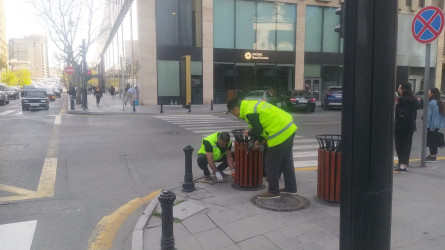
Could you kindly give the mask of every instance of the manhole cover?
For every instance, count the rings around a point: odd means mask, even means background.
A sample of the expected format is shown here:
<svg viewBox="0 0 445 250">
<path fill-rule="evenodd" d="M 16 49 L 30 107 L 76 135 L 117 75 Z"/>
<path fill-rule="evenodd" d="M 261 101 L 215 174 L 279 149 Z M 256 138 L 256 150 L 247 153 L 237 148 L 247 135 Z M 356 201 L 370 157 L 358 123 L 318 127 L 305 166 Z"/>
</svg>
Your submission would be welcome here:
<svg viewBox="0 0 445 250">
<path fill-rule="evenodd" d="M 235 183 L 233 183 L 232 182 L 231 187 L 238 190 L 247 191 L 255 191 L 260 190 L 266 187 L 264 186 L 266 185 L 262 185 L 253 187 L 247 187 L 241 186 Z"/>
<path fill-rule="evenodd" d="M 286 195 L 282 194 L 280 198 L 272 199 L 260 199 L 257 194 L 251 198 L 251 202 L 258 207 L 263 208 L 269 210 L 284 212 L 296 211 L 304 209 L 310 207 L 310 201 L 302 196 L 296 195 Z"/>
</svg>

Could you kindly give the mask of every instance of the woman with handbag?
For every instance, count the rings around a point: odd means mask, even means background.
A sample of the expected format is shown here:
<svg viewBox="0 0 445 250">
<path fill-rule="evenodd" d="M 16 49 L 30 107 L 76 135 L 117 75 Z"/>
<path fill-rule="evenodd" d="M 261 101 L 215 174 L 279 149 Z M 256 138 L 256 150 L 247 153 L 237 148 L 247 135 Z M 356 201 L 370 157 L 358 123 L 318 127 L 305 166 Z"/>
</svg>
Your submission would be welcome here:
<svg viewBox="0 0 445 250">
<path fill-rule="evenodd" d="M 410 152 L 411 154 L 412 139 L 414 131 L 416 131 L 417 105 L 417 101 L 413 93 L 410 82 L 402 82 L 399 86 L 397 91 L 399 95 L 396 106 L 395 123 L 395 145 L 396 151 L 399 161 L 399 165 L 393 170 L 399 172 L 406 173 L 406 169 L 409 164 Z"/>
<path fill-rule="evenodd" d="M 445 106 L 444 102 L 440 98 L 440 91 L 436 88 L 431 88 L 428 93 L 429 101 L 428 107 L 427 128 L 427 145 L 431 154 L 426 157 L 426 162 L 435 162 L 437 153 L 439 147 L 443 146 L 443 135 L 439 131 L 440 128 L 445 128 Z"/>
</svg>

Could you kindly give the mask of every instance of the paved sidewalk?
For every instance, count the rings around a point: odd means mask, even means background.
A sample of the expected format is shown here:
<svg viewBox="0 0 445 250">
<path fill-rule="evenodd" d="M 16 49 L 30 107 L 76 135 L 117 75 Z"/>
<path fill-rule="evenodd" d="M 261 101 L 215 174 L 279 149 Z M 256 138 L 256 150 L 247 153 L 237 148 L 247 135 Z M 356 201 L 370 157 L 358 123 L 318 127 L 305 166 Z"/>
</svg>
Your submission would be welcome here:
<svg viewBox="0 0 445 250">
<path fill-rule="evenodd" d="M 126 106 L 124 103 L 125 97 L 119 97 L 119 95 L 112 96 L 108 93 L 104 93 L 98 106 L 96 104 L 96 100 L 93 94 L 88 94 L 88 110 L 84 110 L 81 108 L 81 104 L 75 104 L 75 110 L 70 110 L 70 101 L 68 95 L 66 99 L 67 103 L 67 113 L 72 114 L 99 115 L 135 115 L 160 114 L 161 109 L 161 105 L 145 106 L 138 105 L 134 108 L 137 111 L 133 111 L 133 106 L 128 102 Z M 225 113 L 227 109 L 225 104 L 217 104 L 213 105 L 213 110 L 210 110 L 211 106 L 209 105 L 195 105 L 191 104 L 191 113 L 205 114 L 209 113 Z M 162 109 L 164 114 L 188 114 L 189 109 L 185 109 L 180 105 L 163 105 Z"/>
<path fill-rule="evenodd" d="M 311 204 L 308 208 L 294 212 L 276 212 L 262 209 L 257 207 L 250 202 L 250 198 L 265 190 L 255 191 L 242 191 L 234 189 L 230 186 L 232 181 L 229 177 L 225 183 L 212 185 L 201 183 L 196 183 L 196 191 L 189 193 L 181 192 L 181 184 L 171 190 L 177 195 L 176 201 L 187 201 L 175 206 L 174 217 L 182 217 L 184 212 L 189 212 L 193 214 L 174 225 L 175 248 L 180 249 L 313 249 L 339 249 L 339 207 L 325 206 L 314 200 L 316 194 L 317 176 L 317 171 L 296 171 L 299 194 L 310 200 Z M 444 249 L 445 243 L 445 157 L 441 157 L 436 163 L 428 163 L 426 168 L 411 167 L 406 174 L 394 173 L 391 249 Z M 139 234 L 140 239 L 143 239 L 143 243 L 138 242 L 138 237 L 133 236 L 133 242 L 132 249 L 160 249 L 161 229 L 161 219 L 156 216 L 150 216 L 154 208 L 161 212 L 157 198 L 150 203 L 145 212 L 149 220 L 143 228 L 143 235 Z M 198 209 L 204 209 L 194 214 Z"/>
</svg>

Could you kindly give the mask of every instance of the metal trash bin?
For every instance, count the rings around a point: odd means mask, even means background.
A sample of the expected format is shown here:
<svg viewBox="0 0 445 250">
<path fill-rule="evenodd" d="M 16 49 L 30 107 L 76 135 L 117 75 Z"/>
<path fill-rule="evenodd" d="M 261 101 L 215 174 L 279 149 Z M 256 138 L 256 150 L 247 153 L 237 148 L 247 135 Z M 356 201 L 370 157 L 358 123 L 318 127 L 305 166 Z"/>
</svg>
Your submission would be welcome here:
<svg viewBox="0 0 445 250">
<path fill-rule="evenodd" d="M 318 155 L 318 167 L 317 190 L 317 198 L 321 200 L 330 203 L 340 203 L 341 171 L 341 135 L 335 135 L 325 134 L 316 136 L 319 144 Z"/>
<path fill-rule="evenodd" d="M 249 191 L 262 189 L 264 187 L 263 182 L 263 152 L 260 150 L 248 149 L 250 140 L 248 137 L 244 137 L 243 133 L 244 129 L 239 129 L 231 131 L 235 138 L 235 174 L 234 181 L 231 186 L 236 189 L 243 190 L 249 190 Z"/>
</svg>

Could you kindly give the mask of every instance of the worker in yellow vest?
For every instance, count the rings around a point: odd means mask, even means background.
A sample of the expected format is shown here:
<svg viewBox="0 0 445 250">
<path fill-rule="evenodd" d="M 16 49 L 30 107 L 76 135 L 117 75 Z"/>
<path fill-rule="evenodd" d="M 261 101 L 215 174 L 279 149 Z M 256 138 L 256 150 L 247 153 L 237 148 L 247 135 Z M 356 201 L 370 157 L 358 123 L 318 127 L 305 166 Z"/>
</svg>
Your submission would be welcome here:
<svg viewBox="0 0 445 250">
<path fill-rule="evenodd" d="M 204 174 L 204 179 L 210 183 L 214 183 L 214 181 L 211 177 L 208 167 L 209 165 L 217 179 L 217 182 L 220 183 L 224 182 L 223 176 L 227 175 L 223 172 L 228 166 L 233 174 L 235 171 L 234 167 L 234 163 L 233 152 L 231 151 L 232 145 L 229 133 L 227 132 L 217 132 L 204 138 L 203 138 L 201 147 L 198 153 L 198 159 L 197 157 L 198 166 L 203 170 Z M 222 162 L 217 168 L 215 162 Z"/>
<path fill-rule="evenodd" d="M 245 136 L 250 136 L 251 140 L 255 140 L 255 149 L 259 148 L 262 138 L 267 142 L 267 150 L 264 163 L 266 172 L 268 179 L 268 190 L 257 197 L 264 199 L 279 198 L 281 193 L 293 195 L 297 195 L 297 189 L 292 150 L 295 133 L 297 128 L 293 121 L 292 116 L 286 112 L 264 101 L 251 101 L 241 100 L 234 98 L 227 103 L 228 112 L 235 116 L 246 121 L 251 129 L 243 131 Z M 280 174 L 283 173 L 285 187 L 280 189 L 279 184 Z"/>
</svg>

